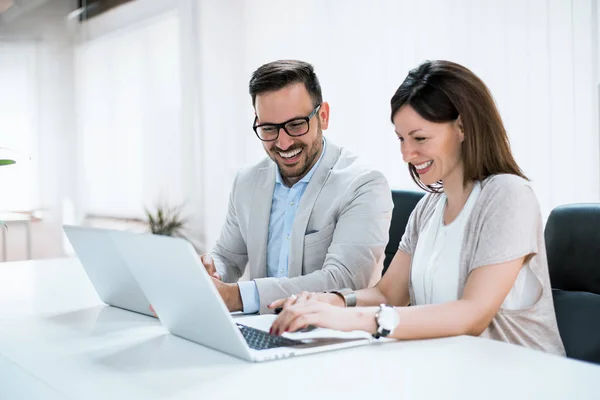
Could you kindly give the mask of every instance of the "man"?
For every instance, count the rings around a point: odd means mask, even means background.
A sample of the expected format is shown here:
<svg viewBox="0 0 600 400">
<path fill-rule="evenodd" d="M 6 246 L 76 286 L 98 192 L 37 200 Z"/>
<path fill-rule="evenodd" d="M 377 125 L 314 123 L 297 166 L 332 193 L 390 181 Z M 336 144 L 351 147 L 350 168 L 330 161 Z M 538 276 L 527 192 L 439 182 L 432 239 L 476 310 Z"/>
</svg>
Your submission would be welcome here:
<svg viewBox="0 0 600 400">
<path fill-rule="evenodd" d="M 324 138 L 322 131 L 328 128 L 330 109 L 329 104 L 323 101 L 319 82 L 311 65 L 302 61 L 286 60 L 264 64 L 253 73 L 249 86 L 255 113 L 254 130 L 269 157 L 257 164 L 239 171 L 233 184 L 226 221 L 217 244 L 211 253 L 201 258 L 230 311 L 270 313 L 267 305 L 275 300 L 305 291 L 322 291 L 346 288 L 357 289 L 366 287 L 376 266 L 384 254 L 393 205 L 389 186 L 383 174 L 360 165 L 354 155 Z M 250 281 L 236 283 L 248 264 Z"/>
</svg>

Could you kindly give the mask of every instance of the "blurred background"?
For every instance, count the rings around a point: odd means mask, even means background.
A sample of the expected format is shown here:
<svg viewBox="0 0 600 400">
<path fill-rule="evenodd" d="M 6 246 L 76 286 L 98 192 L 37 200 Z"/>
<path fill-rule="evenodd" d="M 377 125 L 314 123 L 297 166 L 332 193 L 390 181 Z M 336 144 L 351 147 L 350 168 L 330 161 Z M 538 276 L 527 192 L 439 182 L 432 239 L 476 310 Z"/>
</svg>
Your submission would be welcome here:
<svg viewBox="0 0 600 400">
<path fill-rule="evenodd" d="M 59 257 L 72 252 L 60 226 L 70 224 L 148 231 L 148 215 L 178 207 L 185 220 L 185 234 L 201 252 L 214 245 L 226 214 L 229 191 L 237 169 L 266 155 L 252 130 L 253 112 L 247 87 L 251 72 L 265 62 L 288 57 L 312 62 L 320 79 L 325 100 L 331 104 L 331 122 L 326 137 L 360 155 L 364 161 L 385 174 L 392 188 L 418 190 L 408 175 L 389 117 L 389 100 L 410 69 L 427 59 L 447 59 L 463 64 L 480 76 L 489 86 L 505 122 L 516 159 L 533 183 L 545 219 L 553 207 L 567 203 L 600 201 L 599 78 L 600 11 L 597 0 L 135 0 L 0 0 L 0 158 L 13 158 L 17 164 L 0 167 L 0 220 L 4 220 L 2 260 Z"/>
</svg>

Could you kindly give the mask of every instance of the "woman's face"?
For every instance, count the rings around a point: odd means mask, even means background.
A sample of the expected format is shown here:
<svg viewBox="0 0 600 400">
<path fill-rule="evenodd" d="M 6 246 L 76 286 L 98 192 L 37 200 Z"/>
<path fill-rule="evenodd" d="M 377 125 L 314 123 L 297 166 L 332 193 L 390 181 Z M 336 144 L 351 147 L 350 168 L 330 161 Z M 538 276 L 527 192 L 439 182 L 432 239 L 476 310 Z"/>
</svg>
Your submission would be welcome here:
<svg viewBox="0 0 600 400">
<path fill-rule="evenodd" d="M 396 133 L 401 143 L 401 150 L 404 161 L 414 166 L 422 183 L 426 185 L 432 185 L 439 181 L 443 182 L 456 173 L 462 174 L 462 159 L 461 144 L 465 138 L 460 125 L 460 117 L 453 122 L 441 123 L 435 123 L 425 120 L 409 105 L 405 105 L 394 115 L 393 120 Z"/>
</svg>

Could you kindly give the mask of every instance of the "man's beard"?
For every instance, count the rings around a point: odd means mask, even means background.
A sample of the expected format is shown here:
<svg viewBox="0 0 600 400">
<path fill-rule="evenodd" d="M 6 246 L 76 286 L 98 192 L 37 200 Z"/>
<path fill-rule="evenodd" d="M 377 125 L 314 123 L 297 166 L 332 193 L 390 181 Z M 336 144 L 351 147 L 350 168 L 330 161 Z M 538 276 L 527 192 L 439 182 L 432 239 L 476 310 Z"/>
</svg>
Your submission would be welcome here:
<svg viewBox="0 0 600 400">
<path fill-rule="evenodd" d="M 301 158 L 298 164 L 291 168 L 280 159 L 278 154 L 280 150 L 276 146 L 271 150 L 269 155 L 278 166 L 279 172 L 283 178 L 295 178 L 304 176 L 310 169 L 313 165 L 322 147 L 322 131 L 320 128 L 317 137 L 310 147 L 308 145 L 301 143 L 295 144 L 285 151 L 286 152 L 292 151 L 298 149 L 302 149 Z M 310 154 L 306 153 L 310 150 Z"/>
</svg>

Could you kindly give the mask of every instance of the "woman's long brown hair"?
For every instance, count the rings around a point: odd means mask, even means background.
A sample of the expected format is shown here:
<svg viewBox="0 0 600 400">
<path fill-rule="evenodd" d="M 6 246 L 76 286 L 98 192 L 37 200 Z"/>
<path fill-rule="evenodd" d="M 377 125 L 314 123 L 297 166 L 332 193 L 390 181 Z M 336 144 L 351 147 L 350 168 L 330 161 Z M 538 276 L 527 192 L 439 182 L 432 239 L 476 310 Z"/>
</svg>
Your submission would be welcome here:
<svg viewBox="0 0 600 400">
<path fill-rule="evenodd" d="M 462 144 L 462 157 L 464 165 L 464 183 L 471 181 L 479 181 L 496 174 L 513 174 L 527 179 L 513 157 L 508 137 L 498 110 L 487 86 L 470 70 L 458 64 L 449 61 L 438 60 L 425 62 L 409 72 L 408 76 L 397 90 L 391 100 L 391 116 L 392 122 L 395 115 L 403 106 L 410 105 L 422 118 L 435 123 L 453 122 L 460 116 L 465 139 Z M 418 186 L 429 192 L 441 192 L 443 188 L 441 181 L 433 185 L 426 185 L 421 182 L 414 166 L 409 164 L 409 170 L 412 178 Z"/>
</svg>

